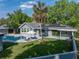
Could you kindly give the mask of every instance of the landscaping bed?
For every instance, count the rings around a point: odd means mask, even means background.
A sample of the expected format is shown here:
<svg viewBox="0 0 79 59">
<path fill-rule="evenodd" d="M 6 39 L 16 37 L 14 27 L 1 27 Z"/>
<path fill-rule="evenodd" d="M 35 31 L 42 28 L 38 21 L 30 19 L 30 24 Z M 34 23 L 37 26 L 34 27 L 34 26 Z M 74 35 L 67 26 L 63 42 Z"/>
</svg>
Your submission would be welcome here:
<svg viewBox="0 0 79 59">
<path fill-rule="evenodd" d="M 53 41 L 53 38 L 52 40 L 48 40 L 38 41 L 34 41 L 27 43 L 8 43 L 8 42 L 3 44 L 4 48 L 3 52 L 0 54 L 0 59 L 21 59 L 35 57 L 48 55 L 60 53 L 68 52 L 72 51 L 72 47 L 70 43 L 67 41 L 61 40 Z"/>
</svg>

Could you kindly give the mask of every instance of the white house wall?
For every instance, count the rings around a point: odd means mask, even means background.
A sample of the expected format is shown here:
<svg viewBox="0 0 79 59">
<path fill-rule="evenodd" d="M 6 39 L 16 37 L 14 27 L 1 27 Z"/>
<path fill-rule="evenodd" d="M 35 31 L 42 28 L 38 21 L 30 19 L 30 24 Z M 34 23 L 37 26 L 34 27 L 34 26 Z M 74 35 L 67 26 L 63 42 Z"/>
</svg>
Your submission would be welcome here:
<svg viewBox="0 0 79 59">
<path fill-rule="evenodd" d="M 31 31 L 32 28 L 26 25 L 24 25 L 24 26 L 20 28 L 20 34 L 23 34 L 27 32 L 23 32 L 23 30 L 21 29 L 27 28 L 25 29 L 29 28 Z"/>
<path fill-rule="evenodd" d="M 48 36 L 52 36 L 52 31 L 48 31 Z"/>
</svg>

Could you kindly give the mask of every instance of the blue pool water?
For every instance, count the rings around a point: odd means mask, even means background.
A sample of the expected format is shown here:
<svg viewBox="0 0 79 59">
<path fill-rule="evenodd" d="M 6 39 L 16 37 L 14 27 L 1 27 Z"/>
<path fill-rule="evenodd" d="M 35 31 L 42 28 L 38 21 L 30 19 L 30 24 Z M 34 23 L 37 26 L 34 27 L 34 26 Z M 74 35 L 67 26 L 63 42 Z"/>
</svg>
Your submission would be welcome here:
<svg viewBox="0 0 79 59">
<path fill-rule="evenodd" d="M 18 41 L 16 40 L 25 39 L 23 40 L 31 38 L 32 39 L 37 39 L 37 37 L 35 36 L 29 36 L 17 35 L 5 35 L 1 38 L 5 41 Z"/>
<path fill-rule="evenodd" d="M 20 37 L 10 36 L 3 36 L 2 40 L 3 39 L 4 40 L 8 40 L 15 41 L 20 39 Z"/>
</svg>

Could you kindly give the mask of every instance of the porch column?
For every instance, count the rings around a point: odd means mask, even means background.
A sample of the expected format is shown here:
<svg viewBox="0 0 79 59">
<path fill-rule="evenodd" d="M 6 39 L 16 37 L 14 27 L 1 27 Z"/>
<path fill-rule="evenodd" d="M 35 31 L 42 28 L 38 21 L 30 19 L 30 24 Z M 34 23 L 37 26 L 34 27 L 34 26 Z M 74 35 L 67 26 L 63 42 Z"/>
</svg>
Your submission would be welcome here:
<svg viewBox="0 0 79 59">
<path fill-rule="evenodd" d="M 48 31 L 48 36 L 52 36 L 52 31 Z"/>
<path fill-rule="evenodd" d="M 37 30 L 37 34 L 39 37 L 40 32 L 39 34 L 39 30 Z"/>
<path fill-rule="evenodd" d="M 70 39 L 73 40 L 71 39 L 75 39 L 74 34 L 74 32 L 72 32 Z"/>
<path fill-rule="evenodd" d="M 61 30 L 60 32 L 60 38 L 61 36 Z"/>
<path fill-rule="evenodd" d="M 72 37 L 74 37 L 74 32 L 72 32 Z"/>
</svg>

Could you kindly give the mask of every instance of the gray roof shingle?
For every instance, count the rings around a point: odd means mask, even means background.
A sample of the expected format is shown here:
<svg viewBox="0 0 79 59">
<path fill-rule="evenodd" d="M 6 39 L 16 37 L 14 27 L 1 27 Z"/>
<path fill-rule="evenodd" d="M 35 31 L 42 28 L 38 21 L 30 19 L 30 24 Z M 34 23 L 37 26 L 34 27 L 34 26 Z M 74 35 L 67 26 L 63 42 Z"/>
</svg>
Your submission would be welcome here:
<svg viewBox="0 0 79 59">
<path fill-rule="evenodd" d="M 45 30 L 47 29 L 50 30 L 54 30 L 67 31 L 76 31 L 78 30 L 74 28 L 69 26 L 58 24 L 54 23 L 56 24 L 47 24 L 43 26 L 44 31 Z M 40 29 L 41 24 L 39 23 L 28 23 L 24 22 L 21 26 L 18 27 L 20 28 L 26 24 L 27 25 L 34 29 Z"/>
<path fill-rule="evenodd" d="M 0 29 L 8 29 L 8 27 L 3 25 L 1 27 L 0 25 Z"/>
<path fill-rule="evenodd" d="M 40 29 L 40 24 L 38 23 L 28 23 L 24 22 L 21 26 L 18 27 L 21 28 L 25 25 L 27 25 L 34 29 Z"/>
</svg>

